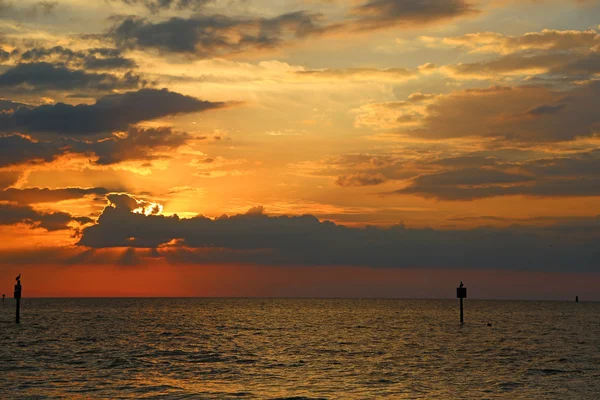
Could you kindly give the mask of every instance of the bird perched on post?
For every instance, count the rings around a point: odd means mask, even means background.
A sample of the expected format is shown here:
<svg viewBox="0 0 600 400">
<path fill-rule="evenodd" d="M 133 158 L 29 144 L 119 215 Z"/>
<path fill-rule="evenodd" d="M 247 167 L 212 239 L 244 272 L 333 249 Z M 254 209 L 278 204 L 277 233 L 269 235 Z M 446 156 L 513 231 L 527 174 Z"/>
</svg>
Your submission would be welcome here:
<svg viewBox="0 0 600 400">
<path fill-rule="evenodd" d="M 20 274 L 16 277 L 16 281 L 19 282 L 21 277 L 21 274 Z"/>
</svg>

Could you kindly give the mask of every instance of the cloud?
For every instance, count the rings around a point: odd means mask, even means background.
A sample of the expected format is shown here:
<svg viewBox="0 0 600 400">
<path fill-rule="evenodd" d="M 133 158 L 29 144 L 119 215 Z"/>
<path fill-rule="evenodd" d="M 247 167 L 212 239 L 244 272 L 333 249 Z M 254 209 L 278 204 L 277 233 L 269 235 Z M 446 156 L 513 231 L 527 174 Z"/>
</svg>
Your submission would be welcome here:
<svg viewBox="0 0 600 400">
<path fill-rule="evenodd" d="M 379 173 L 359 173 L 346 176 L 341 176 L 336 180 L 336 184 L 343 187 L 355 187 L 372 186 L 379 185 L 386 182 L 387 178 L 383 174 Z"/>
<path fill-rule="evenodd" d="M 253 50 L 270 49 L 278 47 L 284 43 L 288 38 L 301 38 L 322 32 L 322 28 L 317 25 L 318 15 L 310 14 L 303 12 L 294 12 L 271 18 L 237 18 L 220 15 L 205 16 L 200 14 L 190 18 L 174 17 L 161 22 L 152 22 L 143 18 L 129 17 L 124 19 L 116 24 L 109 34 L 119 48 L 132 49 L 155 49 L 161 52 L 186 54 L 198 58 L 207 58 L 221 56 L 232 53 L 239 53 Z"/>
<path fill-rule="evenodd" d="M 175 132 L 169 127 L 145 128 L 131 126 L 125 134 L 115 135 L 109 138 L 96 141 L 81 140 L 69 138 L 63 138 L 45 141 L 38 141 L 22 135 L 10 135 L 0 136 L 0 167 L 4 167 L 50 163 L 60 157 L 68 155 L 78 155 L 93 158 L 93 163 L 97 165 L 111 165 L 126 161 L 139 160 L 151 160 L 169 157 L 165 153 L 178 148 L 192 140 L 191 136 L 184 132 Z"/>
<path fill-rule="evenodd" d="M 71 229 L 71 224 L 85 225 L 93 222 L 90 218 L 84 217 L 75 217 L 70 214 L 62 212 L 52 212 L 48 213 L 37 211 L 28 206 L 5 204 L 0 204 L 0 225 L 7 225 L 24 224 L 29 225 L 33 228 L 42 228 L 48 231 L 55 231 Z"/>
<path fill-rule="evenodd" d="M 228 217 L 224 216 L 214 220 L 200 216 L 184 220 L 176 216 L 148 215 L 131 212 L 132 206 L 122 202 L 106 208 L 96 224 L 84 229 L 79 245 L 96 249 L 113 247 L 156 248 L 159 255 L 175 262 L 204 263 L 237 262 L 282 265 L 356 265 L 376 267 L 474 267 L 509 269 L 598 271 L 597 254 L 597 241 L 600 234 L 600 218 L 586 220 L 587 230 L 581 230 L 580 221 L 573 224 L 527 228 L 515 226 L 507 229 L 480 228 L 465 230 L 408 229 L 402 224 L 387 228 L 349 228 L 326 221 L 322 222 L 312 215 L 271 217 L 262 211 Z"/>
<path fill-rule="evenodd" d="M 178 53 L 197 58 L 209 58 L 253 51 L 274 49 L 313 36 L 320 36 L 331 33 L 343 33 L 348 34 L 400 27 L 410 28 L 474 14 L 478 12 L 473 5 L 464 0 L 369 0 L 351 8 L 346 18 L 339 21 L 324 21 L 324 17 L 320 14 L 307 11 L 296 11 L 269 18 L 253 17 L 233 17 L 224 15 L 200 13 L 187 18 L 175 17 L 158 22 L 136 17 L 127 17 L 119 21 L 108 34 L 119 48 L 128 49 L 153 49 L 163 53 Z M 168 1 L 163 3 L 165 7 L 155 6 L 156 2 L 146 2 L 151 10 L 166 9 L 177 3 Z M 142 1 L 131 1 L 136 4 Z"/>
<path fill-rule="evenodd" d="M 19 178 L 21 173 L 16 171 L 0 171 L 0 190 L 4 189 L 9 187 L 17 182 Z"/>
<path fill-rule="evenodd" d="M 474 14 L 478 12 L 473 5 L 466 1 L 462 0 L 369 0 L 355 7 L 351 10 L 351 14 L 358 18 L 346 23 L 352 28 L 356 30 L 366 30 L 370 31 L 394 27 L 408 27 L 418 25 L 422 25 Z"/>
<path fill-rule="evenodd" d="M 600 116 L 594 104 L 600 95 L 600 81 L 590 81 L 566 90 L 554 90 L 545 86 L 527 85 L 510 87 L 506 86 L 495 86 L 483 89 L 470 89 L 455 91 L 445 95 L 437 95 L 425 103 L 401 102 L 371 103 L 361 106 L 357 111 L 355 126 L 363 126 L 385 130 L 424 139 L 442 139 L 476 137 L 494 138 L 512 142 L 529 143 L 560 142 L 570 141 L 595 135 L 600 129 Z"/>
<path fill-rule="evenodd" d="M 427 198 L 435 198 L 440 200 L 463 201 L 492 197 L 518 195 L 544 197 L 575 197 L 600 196 L 600 150 L 595 150 L 561 157 L 544 158 L 515 162 L 510 162 L 487 158 L 469 157 L 470 161 L 466 163 L 456 159 L 451 164 L 442 160 L 435 162 L 444 169 L 436 173 L 422 174 L 411 180 L 408 186 L 392 193 L 396 194 L 411 194 Z"/>
<path fill-rule="evenodd" d="M 335 179 L 336 184 L 343 187 L 350 187 L 373 186 L 393 180 L 403 180 L 417 176 L 420 172 L 431 170 L 429 166 L 419 165 L 415 162 L 417 154 L 408 149 L 401 152 L 377 153 L 350 153 L 327 157 L 314 161 L 308 161 L 290 165 L 288 166 L 298 174 L 304 176 L 328 178 Z"/>
<path fill-rule="evenodd" d="M 154 14 L 164 10 L 171 10 L 169 9 L 182 10 L 189 9 L 193 11 L 199 11 L 208 4 L 216 1 L 214 0 L 108 0 L 114 2 L 120 2 L 127 5 L 142 5 Z"/>
<path fill-rule="evenodd" d="M 408 69 L 400 68 L 378 69 L 372 68 L 349 68 L 345 69 L 333 69 L 311 70 L 305 70 L 294 72 L 298 75 L 305 78 L 310 78 L 326 80 L 350 80 L 361 81 L 380 80 L 397 82 L 401 82 L 416 77 L 417 73 Z"/>
<path fill-rule="evenodd" d="M 98 157 L 96 164 L 103 165 L 108 165 L 130 160 L 150 160 L 164 156 L 156 156 L 157 152 L 176 149 L 185 144 L 193 138 L 185 132 L 173 132 L 171 128 L 166 127 L 158 128 L 149 128 L 145 129 L 137 127 L 130 127 L 125 137 L 121 138 L 118 137 L 100 141 L 89 146 L 91 152 Z"/>
<path fill-rule="evenodd" d="M 600 71 L 599 58 L 597 54 L 579 54 L 562 51 L 558 52 L 528 52 L 516 53 L 485 61 L 470 63 L 462 63 L 442 67 L 441 71 L 456 79 L 472 79 L 491 80 L 520 75 L 527 76 L 548 75 L 557 79 L 563 76 L 580 77 L 589 77 Z"/>
<path fill-rule="evenodd" d="M 9 60 L 11 55 L 10 53 L 0 48 L 0 62 L 3 63 Z"/>
<path fill-rule="evenodd" d="M 517 36 L 510 36 L 495 32 L 480 32 L 468 34 L 462 36 L 438 38 L 432 37 L 424 37 L 425 41 L 431 43 L 440 43 L 453 46 L 463 47 L 469 49 L 473 52 L 482 53 L 492 53 L 509 54 L 529 50 L 536 50 L 551 51 L 555 50 L 566 51 L 580 50 L 588 52 L 591 49 L 597 49 L 600 44 L 600 34 L 596 31 L 592 29 L 583 31 L 575 30 L 563 30 L 565 31 L 544 29 L 540 32 L 532 32 Z"/>
<path fill-rule="evenodd" d="M 21 4 L 24 2 L 18 2 L 16 7 L 14 2 L 10 0 L 0 0 L 0 16 L 16 19 L 29 19 L 41 17 L 45 17 L 53 15 L 58 4 L 58 1 L 42 0 L 36 2 L 32 4 Z"/>
<path fill-rule="evenodd" d="M 559 112 L 563 109 L 565 108 L 565 104 L 559 104 L 555 105 L 541 105 L 533 108 L 527 111 L 527 114 L 534 116 L 541 116 L 549 114 L 550 115 L 555 114 Z"/>
<path fill-rule="evenodd" d="M 30 49 L 20 54 L 19 61 L 28 63 L 45 61 L 46 62 L 60 62 L 72 68 L 80 68 L 90 70 L 132 69 L 137 67 L 136 62 L 132 59 L 124 57 L 119 49 L 107 48 L 91 48 L 77 51 L 61 46 L 55 46 L 50 48 L 38 47 Z"/>
<path fill-rule="evenodd" d="M 129 72 L 121 76 L 105 73 L 89 73 L 82 70 L 75 70 L 59 65 L 55 65 L 45 62 L 21 63 L 0 74 L 0 88 L 17 92 L 57 90 L 61 91 L 82 90 L 111 91 L 117 89 L 133 89 L 144 86 L 148 83 L 139 75 Z"/>
<path fill-rule="evenodd" d="M 582 30 L 545 30 L 538 32 L 532 32 L 517 36 L 511 36 L 493 32 L 478 32 L 456 37 L 438 37 L 422 36 L 421 40 L 428 47 L 434 48 L 453 46 L 460 50 L 466 50 L 470 53 L 483 54 L 492 54 L 492 57 L 472 62 L 442 66 L 438 70 L 455 79 L 502 80 L 543 78 L 556 84 L 566 80 L 573 82 L 578 80 L 591 79 L 600 72 L 600 33 L 594 29 Z"/>
<path fill-rule="evenodd" d="M 600 196 L 600 150 L 560 150 L 560 146 L 554 148 L 529 150 L 504 148 L 495 150 L 495 142 L 486 150 L 471 151 L 469 146 L 462 148 L 451 143 L 446 148 L 437 143 L 432 147 L 405 147 L 401 150 L 375 154 L 364 153 L 347 154 L 289 166 L 300 175 L 314 177 L 329 178 L 342 187 L 359 187 L 372 186 L 393 181 L 403 188 L 381 195 L 412 195 L 446 201 L 465 201 L 502 196 L 569 197 L 591 197 Z"/>
<path fill-rule="evenodd" d="M 69 188 L 52 189 L 46 188 L 29 188 L 23 189 L 11 188 L 0 191 L 0 201 L 5 201 L 22 205 L 45 203 L 54 203 L 67 200 L 78 199 L 91 196 L 97 197 L 101 196 L 105 196 L 112 191 L 102 187 L 94 188 L 85 188 L 71 187 Z"/>
<path fill-rule="evenodd" d="M 51 133 L 73 136 L 79 136 L 127 130 L 131 124 L 179 114 L 198 112 L 226 107 L 226 103 L 205 101 L 163 89 L 142 89 L 138 91 L 108 95 L 99 99 L 93 105 L 81 104 L 76 106 L 60 103 L 36 107 L 14 106 L 13 112 L 0 114 L 0 132 Z"/>
</svg>

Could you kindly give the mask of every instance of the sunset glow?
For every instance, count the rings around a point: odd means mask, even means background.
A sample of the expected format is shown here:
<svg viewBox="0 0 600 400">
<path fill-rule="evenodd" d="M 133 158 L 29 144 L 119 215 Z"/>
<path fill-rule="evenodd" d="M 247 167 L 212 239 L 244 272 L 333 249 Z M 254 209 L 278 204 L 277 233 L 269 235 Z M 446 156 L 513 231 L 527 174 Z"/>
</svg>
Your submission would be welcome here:
<svg viewBox="0 0 600 400">
<path fill-rule="evenodd" d="M 456 281 L 468 276 L 478 283 L 479 297 L 560 299 L 576 292 L 600 300 L 591 282 L 600 282 L 600 111 L 600 3 L 596 0 L 359 0 L 248 0 L 118 0 L 0 1 L 0 268 L 2 292 L 10 293 L 15 272 L 28 277 L 27 297 L 119 296 L 452 297 Z M 558 289 L 559 282 L 569 282 L 572 290 Z"/>
</svg>

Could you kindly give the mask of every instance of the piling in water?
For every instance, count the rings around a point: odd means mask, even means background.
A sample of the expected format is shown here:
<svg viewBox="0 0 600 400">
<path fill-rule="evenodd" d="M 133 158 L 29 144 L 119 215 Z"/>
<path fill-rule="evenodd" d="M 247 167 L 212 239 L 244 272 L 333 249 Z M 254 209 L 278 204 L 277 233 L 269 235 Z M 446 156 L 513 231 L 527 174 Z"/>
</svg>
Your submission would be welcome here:
<svg viewBox="0 0 600 400">
<path fill-rule="evenodd" d="M 457 289 L 457 296 L 460 300 L 460 323 L 464 325 L 464 314 L 463 303 L 463 299 L 467 297 L 467 289 L 464 285 L 462 281 Z"/>
<path fill-rule="evenodd" d="M 16 279 L 16 284 L 14 290 L 14 297 L 16 301 L 16 323 L 19 324 L 20 322 L 20 301 L 22 292 L 22 288 L 20 280 L 21 275 L 19 274 Z"/>
</svg>

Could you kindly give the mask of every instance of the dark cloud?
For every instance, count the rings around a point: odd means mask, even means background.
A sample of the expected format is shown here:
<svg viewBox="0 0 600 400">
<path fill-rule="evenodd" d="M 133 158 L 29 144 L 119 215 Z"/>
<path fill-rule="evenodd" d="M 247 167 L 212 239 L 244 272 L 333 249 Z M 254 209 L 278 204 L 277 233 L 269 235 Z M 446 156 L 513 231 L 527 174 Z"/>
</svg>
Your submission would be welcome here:
<svg viewBox="0 0 600 400">
<path fill-rule="evenodd" d="M 140 248 L 158 248 L 158 253 L 171 261 L 197 263 L 238 262 L 285 265 L 357 265 L 377 267 L 476 267 L 545 270 L 598 270 L 598 251 L 597 243 L 600 233 L 600 218 L 586 220 L 587 230 L 577 229 L 581 222 L 540 228 L 512 227 L 508 229 L 481 228 L 465 230 L 408 229 L 403 224 L 387 228 L 349 228 L 326 221 L 322 222 L 311 215 L 271 217 L 261 211 L 229 217 L 224 216 L 214 220 L 200 216 L 189 219 L 182 219 L 176 216 L 146 215 L 130 212 L 136 204 L 127 205 L 125 200 L 106 208 L 96 224 L 84 229 L 79 245 L 95 248 L 121 247 Z"/>
<path fill-rule="evenodd" d="M 35 107 L 15 106 L 12 112 L 0 114 L 0 132 L 53 133 L 64 135 L 90 135 L 118 131 L 126 131 L 131 124 L 179 114 L 197 112 L 225 107 L 226 103 L 205 101 L 166 90 L 142 89 L 138 91 L 108 95 L 99 99 L 93 105 L 81 104 L 76 106 L 60 103 Z"/>
<path fill-rule="evenodd" d="M 188 9 L 194 11 L 199 11 L 207 4 L 216 2 L 213 0 L 108 0 L 114 2 L 120 2 L 129 5 L 142 5 L 144 6 L 153 13 L 157 13 L 164 10 L 174 9 L 177 10 L 183 10 Z"/>
<path fill-rule="evenodd" d="M 369 0 L 351 9 L 350 13 L 345 20 L 333 22 L 324 22 L 322 15 L 305 11 L 297 11 L 270 18 L 250 17 L 245 18 L 220 15 L 197 14 L 188 18 L 176 17 L 157 22 L 137 17 L 127 17 L 119 21 L 108 34 L 120 48 L 154 49 L 166 53 L 178 53 L 200 58 L 216 57 L 235 53 L 276 48 L 300 39 L 336 32 L 346 33 L 360 31 L 369 31 L 397 27 L 407 27 L 426 24 L 473 14 L 477 12 L 473 5 L 463 0 Z M 189 8 L 190 5 L 202 6 L 210 1 L 185 1 L 121 0 L 130 4 L 145 4 L 152 12 L 175 7 Z"/>
<path fill-rule="evenodd" d="M 31 188 L 21 189 L 11 188 L 0 191 L 0 201 L 5 201 L 22 205 L 45 203 L 54 203 L 67 200 L 78 199 L 91 196 L 97 197 L 100 196 L 105 196 L 112 191 L 105 188 L 85 188 L 71 187 L 69 188 L 52 189 L 46 188 Z"/>
<path fill-rule="evenodd" d="M 301 163 L 295 167 L 303 174 L 319 177 L 337 178 L 335 183 L 343 187 L 356 187 L 371 186 L 396 180 L 403 188 L 388 194 L 409 194 L 441 200 L 462 201 L 501 196 L 517 195 L 547 197 L 575 197 L 600 196 L 600 150 L 571 150 L 561 156 L 544 153 L 541 149 L 527 150 L 506 148 L 494 150 L 495 142 L 490 149 L 448 157 L 442 147 L 429 150 L 405 148 L 400 152 L 372 154 L 347 154 L 323 159 L 305 164 Z"/>
<path fill-rule="evenodd" d="M 55 142 L 38 142 L 26 137 L 19 135 L 7 135 L 5 136 L 0 136 L 0 167 L 6 167 L 24 164 L 34 164 L 47 163 L 52 161 L 56 158 L 60 156 L 68 153 L 63 146 L 63 141 Z"/>
<path fill-rule="evenodd" d="M 592 52 L 581 56 L 570 54 L 568 59 L 566 59 L 564 63 L 553 66 L 549 69 L 549 74 L 553 75 L 570 76 L 586 78 L 592 77 L 600 72 L 600 53 L 596 52 Z"/>
<path fill-rule="evenodd" d="M 10 53 L 0 48 L 0 63 L 5 62 L 9 60 L 11 55 Z"/>
<path fill-rule="evenodd" d="M 343 187 L 353 187 L 372 186 L 379 185 L 386 182 L 387 178 L 383 174 L 379 173 L 359 173 L 346 176 L 341 176 L 336 180 L 336 184 Z"/>
<path fill-rule="evenodd" d="M 110 165 L 125 161 L 138 160 L 149 160 L 168 157 L 160 153 L 178 148 L 193 138 L 185 132 L 175 132 L 170 128 L 165 127 L 157 128 L 149 128 L 129 127 L 126 136 L 113 136 L 109 138 L 96 141 L 81 140 L 64 138 L 47 141 L 37 141 L 21 135 L 12 135 L 0 136 L 0 167 L 5 167 L 23 165 L 31 165 L 49 163 L 62 156 L 72 154 L 94 158 L 93 162 L 98 165 Z"/>
<path fill-rule="evenodd" d="M 555 51 L 527 50 L 518 53 L 514 53 L 484 61 L 471 63 L 462 63 L 444 67 L 453 77 L 460 77 L 495 80 L 504 75 L 509 76 L 517 74 L 528 75 L 542 75 L 546 74 L 559 77 L 564 75 L 577 77 L 592 75 L 600 69 L 600 59 L 594 55 L 582 55 L 574 51 Z"/>
<path fill-rule="evenodd" d="M 155 49 L 162 52 L 187 54 L 199 58 L 205 58 L 254 50 L 273 48 L 280 46 L 289 38 L 301 38 L 314 34 L 320 33 L 322 29 L 316 23 L 317 15 L 300 12 L 295 12 L 272 18 L 237 18 L 220 15 L 205 16 L 199 15 L 187 19 L 176 17 L 160 22 L 152 22 L 146 19 L 131 17 L 126 18 L 116 24 L 109 34 L 115 41 L 118 47 L 132 49 Z"/>
<path fill-rule="evenodd" d="M 58 90 L 62 91 L 77 90 L 111 91 L 115 89 L 133 89 L 145 86 L 147 82 L 139 75 L 129 72 L 121 76 L 105 73 L 89 73 L 82 70 L 75 70 L 66 67 L 45 62 L 21 63 L 0 74 L 0 89 L 16 91 L 21 93 L 25 91 L 37 91 Z"/>
<path fill-rule="evenodd" d="M 459 186 L 466 185 L 470 186 L 517 183 L 531 182 L 534 178 L 531 176 L 520 174 L 508 173 L 494 169 L 472 168 L 465 168 L 465 169 L 446 171 L 438 174 L 422 175 L 417 178 L 417 182 L 424 185 L 429 186 L 445 185 L 446 186 Z"/>
<path fill-rule="evenodd" d="M 0 16 L 18 19 L 27 19 L 36 18 L 42 16 L 48 16 L 53 14 L 58 4 L 59 1 L 41 0 L 33 4 L 28 4 L 24 5 L 19 2 L 15 2 L 11 0 L 0 0 Z"/>
<path fill-rule="evenodd" d="M 570 141 L 582 137 L 592 136 L 600 131 L 600 113 L 597 112 L 596 101 L 600 96 L 600 81 L 591 81 L 563 91 L 554 90 L 541 86 L 494 87 L 486 89 L 474 89 L 455 92 L 448 95 L 438 96 L 427 108 L 426 115 L 419 118 L 419 127 L 403 129 L 399 126 L 399 131 L 423 138 L 490 137 L 516 142 L 551 142 Z"/>
<path fill-rule="evenodd" d="M 413 194 L 423 197 L 444 200 L 471 200 L 491 197 L 517 195 L 548 197 L 571 197 L 600 196 L 600 151 L 597 150 L 563 157 L 540 159 L 521 162 L 503 162 L 487 158 L 482 159 L 472 158 L 470 166 L 459 163 L 448 164 L 441 161 L 436 165 L 447 167 L 457 167 L 432 174 L 422 174 L 412 180 L 409 186 L 393 193 L 396 194 Z M 477 162 L 481 162 L 481 167 L 474 167 Z"/>
<path fill-rule="evenodd" d="M 535 107 L 527 111 L 528 114 L 535 116 L 543 115 L 548 114 L 555 114 L 565 108 L 565 104 L 559 104 L 557 105 L 543 105 Z"/>
<path fill-rule="evenodd" d="M 0 99 L 0 112 L 6 112 L 10 113 L 20 107 L 27 107 L 27 105 L 23 103 L 13 102 L 14 101 Z"/>
<path fill-rule="evenodd" d="M 599 46 L 592 50 L 575 47 L 570 49 L 563 49 L 551 50 L 545 49 L 525 50 L 482 61 L 470 63 L 461 63 L 443 67 L 442 70 L 448 72 L 450 76 L 458 78 L 466 78 L 496 80 L 503 78 L 513 78 L 519 75 L 529 80 L 533 77 L 541 77 L 546 79 L 550 82 L 559 83 L 563 80 L 573 82 L 584 79 L 591 79 L 600 72 L 600 59 Z"/>
<path fill-rule="evenodd" d="M 421 183 L 418 179 L 408 187 L 395 192 L 397 194 L 414 194 L 423 197 L 441 199 L 439 200 L 461 201 L 492 197 L 516 195 L 544 197 L 555 197 L 566 196 L 573 197 L 600 196 L 600 179 L 586 178 L 581 179 L 563 180 L 538 180 L 532 185 L 528 186 L 524 185 L 506 186 L 490 185 L 492 186 L 473 186 L 429 185 L 426 183 Z M 439 174 L 436 178 L 443 179 L 443 174 Z"/>
<path fill-rule="evenodd" d="M 28 206 L 7 204 L 0 204 L 0 225 L 7 225 L 24 224 L 45 229 L 45 230 L 50 231 L 66 230 L 71 229 L 70 224 L 75 223 L 82 225 L 92 223 L 92 219 L 85 217 L 75 217 L 67 213 L 61 212 L 50 212 L 48 213 L 37 211 Z"/>
<path fill-rule="evenodd" d="M 0 190 L 4 189 L 9 187 L 17 182 L 20 176 L 20 172 L 14 171 L 0 171 Z"/>
<path fill-rule="evenodd" d="M 472 49 L 477 52 L 492 53 L 498 53 L 502 55 L 493 58 L 471 63 L 463 63 L 442 68 L 454 76 L 471 78 L 495 80 L 506 77 L 513 79 L 515 75 L 522 75 L 529 80 L 536 78 L 544 79 L 553 84 L 559 84 L 565 81 L 572 82 L 584 79 L 592 79 L 594 75 L 600 72 L 600 35 L 594 28 L 583 31 L 575 30 L 568 30 L 562 31 L 546 29 L 540 32 L 532 32 L 519 36 L 507 36 L 493 32 L 485 32 L 473 33 L 458 37 L 449 37 L 441 39 L 433 38 L 427 40 L 458 46 L 459 49 Z"/>
<path fill-rule="evenodd" d="M 30 49 L 22 53 L 19 58 L 21 62 L 39 62 L 43 61 L 54 62 L 59 61 L 72 68 L 82 68 L 88 70 L 132 69 L 137 67 L 135 61 L 122 55 L 120 50 L 111 48 L 93 48 L 77 51 L 61 46 L 57 46 L 49 48 L 39 47 Z"/>
<path fill-rule="evenodd" d="M 393 27 L 402 27 L 414 25 L 421 25 L 473 14 L 477 12 L 473 5 L 466 1 L 462 0 L 370 0 L 352 9 L 351 13 L 358 18 L 355 20 L 347 22 L 353 29 L 360 30 L 375 30 Z"/>
<path fill-rule="evenodd" d="M 88 151 L 94 154 L 98 157 L 97 164 L 104 165 L 109 165 L 128 160 L 150 160 L 162 157 L 154 155 L 156 151 L 175 149 L 187 143 L 192 137 L 186 133 L 173 132 L 172 129 L 166 127 L 158 128 L 149 128 L 145 129 L 136 127 L 130 127 L 125 138 L 112 138 L 91 144 Z"/>
</svg>

